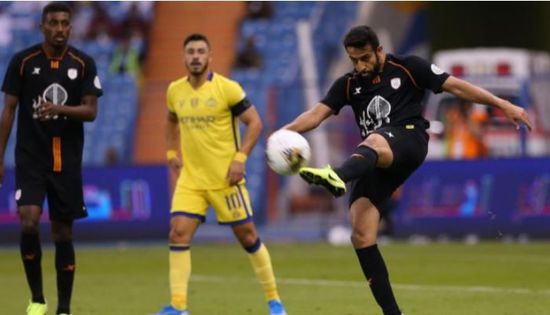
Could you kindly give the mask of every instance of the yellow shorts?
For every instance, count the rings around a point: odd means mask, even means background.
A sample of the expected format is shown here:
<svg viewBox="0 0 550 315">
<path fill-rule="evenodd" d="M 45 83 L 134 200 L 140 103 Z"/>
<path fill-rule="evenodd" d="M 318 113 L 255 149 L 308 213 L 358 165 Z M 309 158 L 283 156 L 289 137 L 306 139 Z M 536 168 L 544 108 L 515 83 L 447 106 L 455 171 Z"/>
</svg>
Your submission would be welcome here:
<svg viewBox="0 0 550 315">
<path fill-rule="evenodd" d="M 208 209 L 210 204 L 215 211 L 219 225 L 235 225 L 247 222 L 252 220 L 252 211 L 248 191 L 243 184 L 217 190 L 193 190 L 181 187 L 177 187 L 172 198 L 171 217 L 180 215 L 197 218 L 203 222 L 205 221 Z"/>
</svg>

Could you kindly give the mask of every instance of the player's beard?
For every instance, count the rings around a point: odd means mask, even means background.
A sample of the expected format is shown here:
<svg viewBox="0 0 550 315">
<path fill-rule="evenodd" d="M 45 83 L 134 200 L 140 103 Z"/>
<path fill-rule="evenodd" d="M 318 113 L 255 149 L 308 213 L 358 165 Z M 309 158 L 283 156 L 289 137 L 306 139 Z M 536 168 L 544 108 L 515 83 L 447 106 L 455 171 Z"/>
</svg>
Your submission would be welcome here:
<svg viewBox="0 0 550 315">
<path fill-rule="evenodd" d="M 376 61 L 374 65 L 373 64 L 373 69 L 362 74 L 363 78 L 364 78 L 367 80 L 371 80 L 373 79 L 380 73 L 381 65 L 378 55 L 375 55 Z"/>
<path fill-rule="evenodd" d="M 187 67 L 190 74 L 197 77 L 203 75 L 208 69 L 209 64 L 207 60 L 204 65 L 200 68 L 198 70 L 194 70 L 193 67 L 195 65 L 188 65 Z"/>
</svg>

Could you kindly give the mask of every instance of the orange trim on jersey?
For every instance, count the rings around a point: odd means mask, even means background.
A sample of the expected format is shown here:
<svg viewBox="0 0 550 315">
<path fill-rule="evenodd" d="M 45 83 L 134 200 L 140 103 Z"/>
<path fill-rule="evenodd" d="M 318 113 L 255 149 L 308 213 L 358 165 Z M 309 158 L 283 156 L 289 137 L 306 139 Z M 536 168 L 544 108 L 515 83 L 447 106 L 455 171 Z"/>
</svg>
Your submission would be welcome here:
<svg viewBox="0 0 550 315">
<path fill-rule="evenodd" d="M 51 69 L 58 69 L 59 67 L 59 60 L 50 60 L 50 65 Z"/>
<path fill-rule="evenodd" d="M 72 52 L 68 52 L 69 55 L 74 59 L 79 62 L 82 66 L 82 75 L 84 75 L 85 71 L 85 63 L 81 58 L 77 56 L 73 53 Z"/>
<path fill-rule="evenodd" d="M 388 64 L 389 63 L 395 66 L 402 68 L 407 74 L 411 79 L 414 85 L 417 89 L 420 89 L 413 77 L 412 75 L 407 68 L 402 65 L 396 63 L 392 61 L 388 60 Z"/>
<path fill-rule="evenodd" d="M 24 75 L 23 74 L 23 69 L 26 62 L 31 58 L 41 53 L 41 49 L 30 54 L 23 58 L 22 63 L 21 61 L 20 72 L 20 76 Z"/>
<path fill-rule="evenodd" d="M 52 138 L 52 143 L 53 163 L 53 171 L 56 172 L 60 172 L 62 171 L 62 167 L 61 146 L 61 137 L 57 136 Z"/>
</svg>

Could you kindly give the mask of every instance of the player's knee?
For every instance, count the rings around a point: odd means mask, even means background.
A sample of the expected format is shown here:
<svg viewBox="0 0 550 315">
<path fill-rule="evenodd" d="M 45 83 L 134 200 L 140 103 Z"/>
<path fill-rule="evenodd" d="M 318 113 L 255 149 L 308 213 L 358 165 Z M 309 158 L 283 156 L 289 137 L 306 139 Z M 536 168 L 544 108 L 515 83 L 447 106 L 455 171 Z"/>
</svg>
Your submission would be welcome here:
<svg viewBox="0 0 550 315">
<path fill-rule="evenodd" d="M 257 242 L 258 238 L 255 234 L 251 233 L 248 234 L 239 236 L 239 241 L 243 247 L 247 248 L 248 247 L 252 246 Z"/>
<path fill-rule="evenodd" d="M 189 243 L 191 240 L 189 235 L 188 237 L 188 233 L 186 233 L 185 229 L 176 227 L 171 227 L 169 235 L 169 239 L 170 243 Z"/>
<path fill-rule="evenodd" d="M 58 226 L 52 224 L 52 237 L 54 241 L 68 241 L 72 240 L 72 228 L 68 227 Z"/>
<path fill-rule="evenodd" d="M 352 244 L 353 244 L 355 248 L 362 248 L 370 246 L 376 244 L 377 238 L 377 237 L 376 233 L 370 233 L 365 231 L 354 229 L 352 231 L 351 238 Z"/>
<path fill-rule="evenodd" d="M 23 233 L 25 233 L 34 234 L 39 232 L 39 219 L 28 216 L 21 216 L 20 219 L 21 229 Z"/>
</svg>

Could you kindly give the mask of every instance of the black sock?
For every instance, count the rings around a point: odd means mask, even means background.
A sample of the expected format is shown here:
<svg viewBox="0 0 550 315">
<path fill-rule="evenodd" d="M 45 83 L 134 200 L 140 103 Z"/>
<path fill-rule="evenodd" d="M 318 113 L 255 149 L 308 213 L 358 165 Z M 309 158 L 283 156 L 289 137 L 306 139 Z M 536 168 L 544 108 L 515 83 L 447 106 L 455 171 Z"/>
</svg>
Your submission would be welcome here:
<svg viewBox="0 0 550 315">
<path fill-rule="evenodd" d="M 45 300 L 43 294 L 42 274 L 41 265 L 41 258 L 42 254 L 39 234 L 35 233 L 22 233 L 20 241 L 20 252 L 26 275 L 27 281 L 31 290 L 32 298 L 32 302 L 45 304 Z"/>
<path fill-rule="evenodd" d="M 334 170 L 341 179 L 346 182 L 362 177 L 365 173 L 376 167 L 378 156 L 377 152 L 373 149 L 367 146 L 358 146 L 355 150 L 351 156 L 346 160 L 342 166 L 334 169 Z"/>
<path fill-rule="evenodd" d="M 400 315 L 401 313 L 394 296 L 389 279 L 389 275 L 385 264 L 377 245 L 374 245 L 360 249 L 356 249 L 356 253 L 359 259 L 360 264 L 364 274 L 368 282 L 375 299 L 383 311 L 384 315 Z"/>
<path fill-rule="evenodd" d="M 72 241 L 57 241 L 55 244 L 55 262 L 57 274 L 58 305 L 57 314 L 65 313 L 70 314 L 70 307 L 73 284 L 75 268 L 75 254 Z"/>
</svg>

